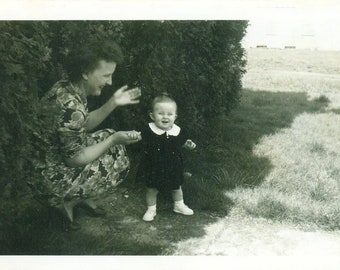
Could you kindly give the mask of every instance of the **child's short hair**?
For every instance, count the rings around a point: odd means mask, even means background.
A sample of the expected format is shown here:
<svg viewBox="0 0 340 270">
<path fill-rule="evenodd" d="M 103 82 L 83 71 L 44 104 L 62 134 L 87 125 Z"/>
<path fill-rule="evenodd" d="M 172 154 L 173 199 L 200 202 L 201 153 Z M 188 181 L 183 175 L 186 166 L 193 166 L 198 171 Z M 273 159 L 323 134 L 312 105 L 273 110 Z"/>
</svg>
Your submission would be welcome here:
<svg viewBox="0 0 340 270">
<path fill-rule="evenodd" d="M 162 92 L 162 93 L 154 98 L 151 104 L 151 111 L 152 111 L 155 105 L 155 104 L 165 102 L 171 102 L 176 104 L 177 106 L 176 102 L 173 97 L 166 92 Z"/>
</svg>

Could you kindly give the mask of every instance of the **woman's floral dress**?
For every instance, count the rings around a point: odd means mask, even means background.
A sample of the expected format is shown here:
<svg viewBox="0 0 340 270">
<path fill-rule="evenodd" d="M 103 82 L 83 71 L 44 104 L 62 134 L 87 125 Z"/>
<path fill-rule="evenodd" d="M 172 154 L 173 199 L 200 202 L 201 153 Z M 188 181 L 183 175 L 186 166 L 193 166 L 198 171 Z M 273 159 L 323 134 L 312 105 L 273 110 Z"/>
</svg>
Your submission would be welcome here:
<svg viewBox="0 0 340 270">
<path fill-rule="evenodd" d="M 64 162 L 65 158 L 71 158 L 78 154 L 83 148 L 97 143 L 104 140 L 116 131 L 109 129 L 100 130 L 93 133 L 87 133 L 85 126 L 88 116 L 88 111 L 86 97 L 82 95 L 79 89 L 67 81 L 58 81 L 44 97 L 42 101 L 50 112 L 54 112 L 52 132 L 46 136 L 50 146 L 45 155 L 45 162 L 42 172 L 44 181 L 40 187 L 48 198 L 48 201 L 51 206 L 56 206 L 60 205 L 65 201 L 77 199 L 84 199 L 95 196 L 111 190 L 124 180 L 129 170 L 129 161 L 126 151 L 125 146 L 121 145 L 112 146 L 107 152 L 94 161 L 84 166 L 75 168 L 67 166 Z"/>
</svg>

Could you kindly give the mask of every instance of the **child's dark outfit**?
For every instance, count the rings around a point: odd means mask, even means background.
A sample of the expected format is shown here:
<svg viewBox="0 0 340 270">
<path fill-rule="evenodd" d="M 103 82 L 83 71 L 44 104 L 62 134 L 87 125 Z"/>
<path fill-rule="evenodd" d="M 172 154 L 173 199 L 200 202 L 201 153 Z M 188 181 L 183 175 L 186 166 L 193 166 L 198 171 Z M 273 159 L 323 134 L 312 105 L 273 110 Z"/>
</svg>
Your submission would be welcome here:
<svg viewBox="0 0 340 270">
<path fill-rule="evenodd" d="M 179 126 L 175 125 L 169 130 L 165 131 L 156 127 L 154 123 L 150 123 L 147 127 L 141 131 L 143 148 L 143 153 L 140 164 L 138 174 L 139 179 L 143 180 L 148 188 L 155 188 L 159 190 L 166 191 L 179 189 L 184 182 L 183 171 L 183 153 L 182 155 L 183 146 L 188 138 L 183 130 Z"/>
</svg>

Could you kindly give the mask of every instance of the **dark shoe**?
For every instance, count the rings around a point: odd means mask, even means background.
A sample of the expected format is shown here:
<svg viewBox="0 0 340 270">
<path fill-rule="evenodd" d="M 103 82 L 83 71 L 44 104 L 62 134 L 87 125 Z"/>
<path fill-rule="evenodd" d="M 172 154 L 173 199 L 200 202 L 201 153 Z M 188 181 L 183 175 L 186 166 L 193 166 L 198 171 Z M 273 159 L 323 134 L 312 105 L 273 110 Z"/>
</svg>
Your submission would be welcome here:
<svg viewBox="0 0 340 270">
<path fill-rule="evenodd" d="M 99 217 L 102 216 L 106 216 L 107 213 L 106 210 L 100 207 L 95 208 L 93 210 L 93 208 L 90 210 L 92 215 L 95 216 Z"/>
<path fill-rule="evenodd" d="M 63 216 L 61 222 L 60 227 L 59 227 L 62 231 L 66 232 L 73 231 L 79 231 L 77 230 L 81 229 L 81 224 L 76 221 L 71 222 L 67 217 Z"/>
<path fill-rule="evenodd" d="M 63 231 L 67 232 L 70 231 L 77 231 L 81 229 L 81 227 L 80 223 L 79 223 L 75 221 L 71 222 L 67 220 L 65 220 L 63 224 Z"/>
<path fill-rule="evenodd" d="M 50 207 L 49 210 L 49 226 L 53 229 L 55 229 L 63 231 L 74 231 L 80 229 L 80 224 L 75 221 L 71 222 L 64 209 L 60 207 Z"/>
<path fill-rule="evenodd" d="M 70 223 L 68 227 L 69 230 L 71 231 L 75 231 L 80 229 L 81 227 L 80 223 L 73 221 L 75 222 Z"/>
<path fill-rule="evenodd" d="M 106 211 L 106 210 L 101 207 L 99 207 L 93 208 L 87 205 L 85 205 L 86 207 L 86 209 L 91 216 L 96 217 L 101 217 L 105 216 L 107 212 Z"/>
</svg>

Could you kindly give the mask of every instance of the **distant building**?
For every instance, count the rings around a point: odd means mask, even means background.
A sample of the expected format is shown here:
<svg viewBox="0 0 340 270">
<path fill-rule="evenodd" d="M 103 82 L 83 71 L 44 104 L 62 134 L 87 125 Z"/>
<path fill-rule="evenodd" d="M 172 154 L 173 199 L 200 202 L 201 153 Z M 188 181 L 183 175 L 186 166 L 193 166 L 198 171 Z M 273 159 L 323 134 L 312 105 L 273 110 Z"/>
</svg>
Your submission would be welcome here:
<svg viewBox="0 0 340 270">
<path fill-rule="evenodd" d="M 255 20 L 257 21 L 249 21 L 249 25 L 247 30 L 247 34 L 242 42 L 245 47 L 271 48 L 292 49 L 296 48 L 301 49 L 337 50 L 340 50 L 340 32 L 336 28 L 340 25 L 333 21 L 317 21 L 313 22 L 299 21 L 288 22 L 290 21 L 281 21 Z"/>
</svg>

